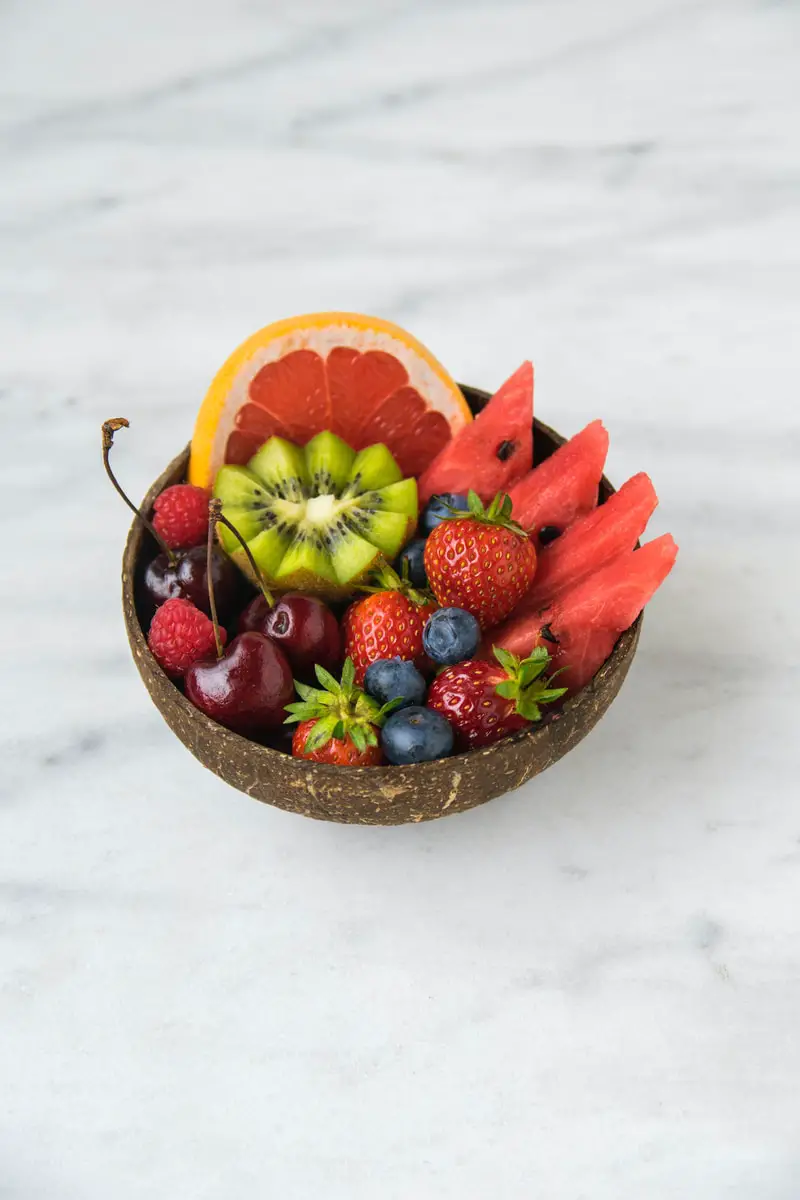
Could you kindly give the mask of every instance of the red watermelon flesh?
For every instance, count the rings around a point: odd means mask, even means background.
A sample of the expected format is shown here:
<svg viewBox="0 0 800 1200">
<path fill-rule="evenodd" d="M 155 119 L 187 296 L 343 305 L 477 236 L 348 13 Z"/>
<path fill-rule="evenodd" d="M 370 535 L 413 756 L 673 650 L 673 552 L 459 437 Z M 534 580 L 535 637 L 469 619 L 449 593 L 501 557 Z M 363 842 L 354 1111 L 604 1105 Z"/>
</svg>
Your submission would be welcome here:
<svg viewBox="0 0 800 1200">
<path fill-rule="evenodd" d="M 562 536 L 539 551 L 536 574 L 532 587 L 515 611 L 515 615 L 539 610 L 566 589 L 571 588 L 618 555 L 633 549 L 658 503 L 656 492 L 648 475 L 642 472 L 631 478 L 603 504 L 571 525 Z"/>
<path fill-rule="evenodd" d="M 600 420 L 596 420 L 568 441 L 527 475 L 510 490 L 514 519 L 530 532 L 546 526 L 553 526 L 563 531 L 575 520 L 592 511 L 597 505 L 599 485 L 608 450 L 608 434 Z"/>
<path fill-rule="evenodd" d="M 527 360 L 498 390 L 475 420 L 464 426 L 456 436 L 445 446 L 419 479 L 419 498 L 421 508 L 435 495 L 445 493 L 465 493 L 470 489 L 474 490 L 486 504 L 499 492 L 508 491 L 515 482 L 530 472 L 532 465 L 533 383 L 533 365 Z"/>
<path fill-rule="evenodd" d="M 564 669 L 558 680 L 573 693 L 586 685 L 609 656 L 621 632 L 630 627 L 672 568 L 678 549 L 671 534 L 665 534 L 637 550 L 626 551 L 556 599 L 551 605 L 539 612 L 515 616 L 489 633 L 482 646 L 482 656 L 489 657 L 493 646 L 500 646 L 522 657 L 528 656 L 537 644 L 545 646 L 553 657 L 552 670 Z"/>
</svg>

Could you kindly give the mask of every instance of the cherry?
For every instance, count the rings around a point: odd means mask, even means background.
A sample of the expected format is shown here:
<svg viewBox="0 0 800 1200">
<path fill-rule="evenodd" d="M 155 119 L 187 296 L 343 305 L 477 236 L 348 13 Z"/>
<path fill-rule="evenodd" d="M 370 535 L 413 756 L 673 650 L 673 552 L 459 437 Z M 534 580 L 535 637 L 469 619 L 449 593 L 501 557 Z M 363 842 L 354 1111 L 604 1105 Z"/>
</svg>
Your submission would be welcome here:
<svg viewBox="0 0 800 1200">
<path fill-rule="evenodd" d="M 219 634 L 213 574 L 209 566 L 209 598 L 216 643 L 217 661 L 197 661 L 187 670 L 184 679 L 186 697 L 200 710 L 217 722 L 240 733 L 255 733 L 282 725 L 286 714 L 284 709 L 294 696 L 294 682 L 288 660 L 280 648 L 260 632 L 246 631 L 238 635 L 224 652 Z M 221 521 L 236 534 L 251 560 L 251 565 L 259 578 L 258 571 L 244 540 L 221 513 L 221 501 L 212 499 L 209 508 L 210 516 L 207 552 L 210 564 L 213 550 L 216 522 Z M 271 609 L 273 599 L 262 585 L 264 604 Z"/>
<path fill-rule="evenodd" d="M 239 619 L 238 628 L 240 633 L 246 630 L 255 630 L 267 636 L 282 648 L 297 675 L 311 675 L 316 663 L 329 670 L 335 670 L 341 662 L 342 642 L 338 621 L 328 606 L 318 597 L 296 593 L 286 593 L 270 608 L 263 595 L 256 596 L 244 609 Z"/>
<path fill-rule="evenodd" d="M 285 716 L 285 706 L 292 701 L 294 690 L 292 671 L 282 650 L 262 634 L 251 631 L 237 635 L 219 659 L 194 663 L 185 674 L 185 695 L 196 707 L 217 722 L 238 732 L 247 733 L 282 726 Z"/>
<path fill-rule="evenodd" d="M 196 546 L 187 550 L 177 551 L 170 548 L 152 524 L 135 506 L 120 486 L 110 466 L 109 456 L 114 434 L 118 429 L 128 427 L 129 423 L 124 417 L 105 421 L 102 428 L 103 459 L 106 472 L 118 493 L 159 545 L 161 552 L 146 566 L 142 585 L 147 599 L 155 609 L 171 598 L 187 598 L 210 617 L 211 613 L 209 597 L 209 567 L 212 572 L 217 601 L 224 624 L 230 620 L 241 597 L 244 581 L 234 562 L 214 544 L 210 556 L 206 546 Z"/>
<path fill-rule="evenodd" d="M 157 606 L 169 598 L 180 597 L 188 599 L 208 615 L 211 616 L 208 587 L 208 558 L 205 545 L 173 553 L 175 561 L 171 562 L 166 552 L 159 553 L 145 568 L 143 586 L 148 598 Z M 231 619 L 241 595 L 243 578 L 233 562 L 221 549 L 214 547 L 212 554 L 212 578 L 221 619 L 224 625 Z"/>
</svg>

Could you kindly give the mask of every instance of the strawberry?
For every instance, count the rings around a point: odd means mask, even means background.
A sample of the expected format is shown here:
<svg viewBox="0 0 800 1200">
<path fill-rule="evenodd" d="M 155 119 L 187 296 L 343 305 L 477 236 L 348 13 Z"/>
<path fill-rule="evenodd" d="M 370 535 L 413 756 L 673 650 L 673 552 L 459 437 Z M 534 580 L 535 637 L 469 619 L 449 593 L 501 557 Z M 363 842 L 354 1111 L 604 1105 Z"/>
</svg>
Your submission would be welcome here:
<svg viewBox="0 0 800 1200">
<path fill-rule="evenodd" d="M 510 497 L 499 493 L 486 510 L 477 494 L 470 490 L 468 515 L 455 511 L 434 528 L 427 541 L 424 556 L 425 571 L 434 595 L 441 606 L 462 608 L 472 613 L 484 629 L 499 623 L 510 614 L 531 585 L 536 569 L 536 551 L 528 533 L 511 518 L 512 507 Z"/>
<path fill-rule="evenodd" d="M 285 724 L 298 723 L 292 741 L 292 756 L 335 765 L 360 766 L 378 765 L 384 761 L 377 735 L 386 718 L 403 700 L 398 699 L 381 706 L 355 685 L 355 667 L 351 658 L 345 660 L 340 683 L 318 664 L 314 669 L 321 686 L 318 690 L 295 680 L 295 687 L 302 700 L 288 705 Z"/>
<path fill-rule="evenodd" d="M 384 762 L 383 754 L 379 745 L 367 745 L 363 751 L 358 749 L 350 737 L 339 739 L 332 737 L 320 747 L 310 751 L 305 750 L 308 740 L 317 723 L 314 719 L 299 723 L 296 728 L 292 740 L 292 756 L 316 762 L 342 766 L 366 766 L 379 765 Z"/>
<path fill-rule="evenodd" d="M 355 682 L 361 687 L 367 669 L 373 662 L 397 657 L 414 663 L 418 669 L 431 671 L 431 664 L 423 649 L 422 638 L 423 629 L 429 617 L 438 607 L 427 591 L 411 586 L 406 576 L 403 580 L 388 566 L 383 566 L 375 575 L 377 586 L 362 589 L 370 594 L 352 604 L 343 617 L 344 651 L 355 663 Z"/>
<path fill-rule="evenodd" d="M 469 750 L 488 745 L 541 719 L 541 705 L 558 699 L 566 692 L 565 688 L 551 687 L 552 678 L 541 677 L 550 660 L 548 652 L 540 646 L 524 661 L 499 647 L 493 651 L 498 662 L 471 660 L 444 669 L 433 682 L 428 693 L 427 706 L 446 718 L 454 729 L 458 750 Z"/>
</svg>

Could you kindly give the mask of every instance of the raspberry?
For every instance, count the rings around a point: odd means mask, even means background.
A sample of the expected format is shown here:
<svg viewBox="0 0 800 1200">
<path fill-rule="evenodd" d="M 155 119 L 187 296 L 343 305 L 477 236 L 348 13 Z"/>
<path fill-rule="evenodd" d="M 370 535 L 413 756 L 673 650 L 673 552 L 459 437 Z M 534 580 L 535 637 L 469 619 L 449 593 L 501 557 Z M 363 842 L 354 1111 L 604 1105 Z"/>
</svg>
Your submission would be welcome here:
<svg viewBox="0 0 800 1200">
<path fill-rule="evenodd" d="M 201 544 L 207 539 L 209 518 L 208 509 L 209 498 L 207 490 L 187 484 L 177 484 L 167 488 L 155 499 L 153 523 L 154 527 L 171 549 L 187 549 Z"/>
<path fill-rule="evenodd" d="M 212 621 L 190 601 L 182 598 L 172 598 L 158 608 L 152 620 L 148 636 L 148 644 L 155 658 L 165 672 L 174 677 L 182 677 L 190 665 L 202 659 L 212 657 L 217 653 Z M 224 628 L 220 628 L 220 640 L 224 644 L 227 636 Z"/>
</svg>

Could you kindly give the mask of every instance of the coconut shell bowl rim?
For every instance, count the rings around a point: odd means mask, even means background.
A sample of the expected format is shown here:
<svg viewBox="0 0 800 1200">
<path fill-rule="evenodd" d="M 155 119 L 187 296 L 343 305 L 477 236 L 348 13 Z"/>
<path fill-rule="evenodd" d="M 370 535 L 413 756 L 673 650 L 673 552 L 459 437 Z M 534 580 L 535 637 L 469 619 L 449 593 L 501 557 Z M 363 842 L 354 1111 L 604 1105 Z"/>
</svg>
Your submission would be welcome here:
<svg viewBox="0 0 800 1200">
<path fill-rule="evenodd" d="M 325 820 L 359 824 L 390 825 L 434 819 L 470 808 L 513 790 L 563 757 L 592 729 L 616 697 L 636 652 L 642 623 L 642 616 L 619 638 L 610 656 L 587 685 L 564 703 L 559 714 L 488 747 L 428 763 L 405 766 L 343 767 L 309 762 L 251 740 L 222 727 L 193 706 L 174 683 L 162 671 L 151 654 L 136 608 L 136 581 L 152 541 L 135 519 L 129 532 L 123 556 L 122 599 L 127 634 L 134 660 L 152 699 L 174 733 L 204 765 L 238 790 L 282 809 Z M 189 446 L 178 454 L 150 488 L 141 506 L 149 514 L 156 495 L 168 485 L 185 479 Z M 535 462 L 542 460 L 566 439 L 536 419 L 534 423 Z M 489 399 L 489 393 L 461 384 L 471 408 L 477 413 Z M 601 485 L 601 503 L 615 490 L 604 476 Z"/>
</svg>

